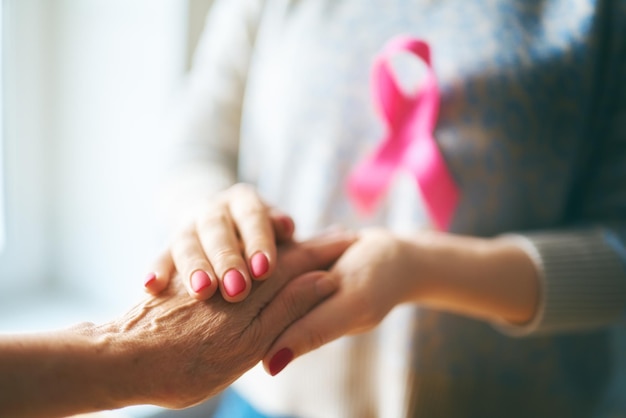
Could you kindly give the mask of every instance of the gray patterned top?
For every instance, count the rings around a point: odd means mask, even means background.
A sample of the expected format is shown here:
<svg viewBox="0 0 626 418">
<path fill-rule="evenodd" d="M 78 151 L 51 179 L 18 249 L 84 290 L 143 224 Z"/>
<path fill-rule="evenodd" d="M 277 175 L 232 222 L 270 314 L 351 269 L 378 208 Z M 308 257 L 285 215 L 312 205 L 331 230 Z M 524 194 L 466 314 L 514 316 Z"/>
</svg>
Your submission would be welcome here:
<svg viewBox="0 0 626 418">
<path fill-rule="evenodd" d="M 177 162 L 186 169 L 181 178 L 189 191 L 209 193 L 237 180 L 256 184 L 266 199 L 294 216 L 301 238 L 337 222 L 353 227 L 380 224 L 404 231 L 428 227 L 415 185 L 400 177 L 374 219 L 359 219 L 345 196 L 345 176 L 381 137 L 382 125 L 375 113 L 368 85 L 373 55 L 394 35 L 405 32 L 430 42 L 443 100 L 435 136 L 463 195 L 452 228 L 454 232 L 487 236 L 511 233 L 532 256 L 543 275 L 542 308 L 531 324 L 521 328 L 499 323 L 496 328 L 459 317 L 407 307 L 399 308 L 372 334 L 343 339 L 298 360 L 276 379 L 254 370 L 236 384 L 243 396 L 268 413 L 315 417 L 423 416 L 430 417 L 587 417 L 617 411 L 626 416 L 626 392 L 612 392 L 609 385 L 622 382 L 621 363 L 614 355 L 626 356 L 619 319 L 626 304 L 626 70 L 626 0 L 222 0 L 214 5 L 173 131 L 180 143 Z M 410 83 L 419 72 L 413 62 L 398 61 L 397 72 Z M 521 340 L 504 334 L 533 335 Z"/>
</svg>

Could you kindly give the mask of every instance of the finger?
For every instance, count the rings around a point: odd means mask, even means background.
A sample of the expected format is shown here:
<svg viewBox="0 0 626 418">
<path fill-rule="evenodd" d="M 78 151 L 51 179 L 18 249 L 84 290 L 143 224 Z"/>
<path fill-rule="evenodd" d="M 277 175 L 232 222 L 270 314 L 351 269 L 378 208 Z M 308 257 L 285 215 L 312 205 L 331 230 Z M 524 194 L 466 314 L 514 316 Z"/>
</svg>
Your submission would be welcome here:
<svg viewBox="0 0 626 418">
<path fill-rule="evenodd" d="M 146 291 L 154 295 L 158 294 L 167 287 L 175 271 L 174 263 L 169 249 L 162 252 L 157 258 L 154 263 L 150 273 L 144 278 L 144 287 Z"/>
<path fill-rule="evenodd" d="M 268 208 L 265 204 L 251 187 L 239 187 L 237 191 L 237 197 L 229 201 L 230 214 L 241 239 L 245 256 L 248 261 L 249 269 L 254 279 L 261 280 L 267 278 L 274 268 L 276 263 L 276 241 L 273 227 Z"/>
<path fill-rule="evenodd" d="M 261 335 L 275 336 L 280 334 L 292 323 L 302 317 L 331 294 L 336 291 L 337 285 L 335 281 L 328 278 L 329 273 L 320 271 L 313 271 L 300 276 L 291 282 L 280 291 L 261 311 L 255 323 L 256 329 L 251 329 L 251 332 L 257 332 Z"/>
<path fill-rule="evenodd" d="M 205 215 L 198 219 L 196 227 L 201 246 L 218 279 L 220 290 L 224 299 L 230 302 L 239 302 L 247 296 L 251 287 L 251 280 L 249 276 L 247 264 L 244 260 L 233 220 L 226 204 L 220 203 L 211 210 L 206 211 Z"/>
<path fill-rule="evenodd" d="M 357 311 L 358 307 L 350 306 L 351 303 L 335 294 L 300 319 L 292 323 L 278 338 L 272 345 L 263 359 L 263 364 L 267 373 L 274 376 L 282 370 L 294 359 L 338 338 L 351 332 L 354 327 L 354 319 L 349 313 Z M 332 281 L 327 275 L 327 280 Z"/>
<path fill-rule="evenodd" d="M 297 266 L 294 272 L 297 275 L 313 270 L 324 270 L 331 266 L 344 252 L 344 251 L 359 238 L 355 232 L 348 230 L 333 230 L 328 233 L 312 238 L 297 245 L 295 251 L 291 251 L 285 255 L 285 260 L 280 263 L 284 264 Z"/>
<path fill-rule="evenodd" d="M 270 212 L 269 212 L 271 220 L 275 234 L 276 242 L 281 243 L 287 242 L 293 239 L 293 237 L 295 230 L 295 224 L 292 218 L 288 215 L 274 208 L 270 208 Z"/>
<path fill-rule="evenodd" d="M 193 297 L 199 300 L 204 300 L 209 298 L 214 294 L 218 287 L 218 281 L 211 265 L 207 259 L 205 253 L 194 229 L 190 227 L 178 236 L 174 241 L 171 247 L 171 252 L 175 267 L 181 275 L 182 280 L 189 294 Z"/>
<path fill-rule="evenodd" d="M 264 282 L 255 289 L 253 304 L 260 308 L 269 303 L 286 283 L 305 273 L 317 270 L 324 270 L 330 267 L 356 239 L 356 234 L 350 231 L 338 231 L 331 234 L 322 236 L 300 243 L 295 243 L 279 248 L 279 264 L 275 273 L 270 280 Z"/>
</svg>

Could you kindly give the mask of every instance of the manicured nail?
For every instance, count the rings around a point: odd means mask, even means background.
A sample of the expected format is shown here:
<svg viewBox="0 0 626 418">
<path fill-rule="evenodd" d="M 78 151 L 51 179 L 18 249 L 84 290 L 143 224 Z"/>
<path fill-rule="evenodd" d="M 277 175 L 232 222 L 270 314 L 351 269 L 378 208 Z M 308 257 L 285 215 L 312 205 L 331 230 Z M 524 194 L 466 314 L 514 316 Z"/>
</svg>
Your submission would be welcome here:
<svg viewBox="0 0 626 418">
<path fill-rule="evenodd" d="M 206 272 L 202 270 L 197 270 L 192 273 L 190 280 L 191 287 L 196 293 L 200 292 L 211 285 L 211 281 L 210 278 Z"/>
<path fill-rule="evenodd" d="M 270 375 L 275 376 L 281 371 L 292 361 L 294 356 L 292 351 L 287 348 L 283 348 L 274 355 L 270 361 L 269 366 Z"/>
<path fill-rule="evenodd" d="M 239 271 L 235 269 L 230 269 L 224 276 L 223 281 L 223 285 L 226 292 L 228 296 L 233 297 L 239 294 L 245 290 L 246 286 L 245 279 Z"/>
<path fill-rule="evenodd" d="M 150 272 L 145 278 L 144 281 L 144 285 L 145 287 L 149 287 L 151 285 L 156 281 L 157 277 L 155 273 L 154 272 Z"/>
<path fill-rule="evenodd" d="M 258 278 L 262 276 L 269 271 L 269 262 L 267 256 L 260 252 L 256 252 L 252 257 L 250 261 L 251 269 L 254 276 Z"/>
</svg>

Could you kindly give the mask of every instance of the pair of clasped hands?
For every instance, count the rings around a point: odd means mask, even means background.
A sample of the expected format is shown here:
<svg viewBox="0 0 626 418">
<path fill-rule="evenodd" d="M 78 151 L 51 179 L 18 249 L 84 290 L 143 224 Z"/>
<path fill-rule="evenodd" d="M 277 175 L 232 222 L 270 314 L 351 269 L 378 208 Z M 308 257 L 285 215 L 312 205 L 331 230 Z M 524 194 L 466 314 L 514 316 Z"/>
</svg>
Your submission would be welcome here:
<svg viewBox="0 0 626 418">
<path fill-rule="evenodd" d="M 104 324 L 84 323 L 56 332 L 19 336 L 0 336 L 0 416 L 51 417 L 148 403 L 173 408 L 189 407 L 217 394 L 262 360 L 267 372 L 275 376 L 295 358 L 344 335 L 366 331 L 379 324 L 393 307 L 404 302 L 453 312 L 491 322 L 524 324 L 535 316 L 539 298 L 539 282 L 535 265 L 515 239 L 501 238 L 484 239 L 427 231 L 406 235 L 394 234 L 384 229 L 369 229 L 353 232 L 338 229 L 299 243 L 293 239 L 295 226 L 291 218 L 264 203 L 251 186 L 236 185 L 218 195 L 200 211 L 201 215 L 177 234 L 166 251 L 158 257 L 144 285 L 152 295 L 122 315 Z"/>
<path fill-rule="evenodd" d="M 407 275 L 411 268 L 397 259 L 404 251 L 402 241 L 383 229 L 369 229 L 356 232 L 335 228 L 307 241 L 296 243 L 293 239 L 295 224 L 289 216 L 267 205 L 250 185 L 237 184 L 219 194 L 201 210 L 200 217 L 176 234 L 168 249 L 156 261 L 145 282 L 146 290 L 159 298 L 175 281 L 183 283 L 191 299 L 221 304 L 226 300 L 230 315 L 238 315 L 238 310 L 245 310 L 260 298 L 268 298 L 267 288 L 273 287 L 274 299 L 264 302 L 265 309 L 260 311 L 268 323 L 281 324 L 280 328 L 260 328 L 251 338 L 266 350 L 262 357 L 266 371 L 275 376 L 293 359 L 341 336 L 365 331 L 377 325 L 396 304 L 411 299 L 407 289 L 397 285 L 397 280 Z M 243 346 L 225 337 L 223 344 L 233 344 L 233 350 Z M 273 314 L 281 314 L 289 317 L 268 319 Z"/>
<path fill-rule="evenodd" d="M 102 324 L 82 323 L 65 330 L 21 336 L 0 336 L 0 415 L 16 417 L 53 417 L 140 404 L 152 404 L 172 408 L 183 408 L 199 403 L 217 394 L 262 360 L 268 372 L 275 376 L 293 359 L 343 335 L 366 330 L 378 324 L 392 307 L 411 296 L 397 280 L 407 278 L 416 266 L 407 266 L 397 258 L 403 253 L 408 254 L 401 240 L 382 230 L 366 230 L 356 233 L 339 229 L 299 243 L 293 239 L 295 225 L 290 217 L 265 204 L 252 187 L 238 184 L 220 193 L 200 211 L 201 215 L 176 235 L 167 249 L 156 261 L 144 285 L 152 295 L 119 317 Z"/>
</svg>

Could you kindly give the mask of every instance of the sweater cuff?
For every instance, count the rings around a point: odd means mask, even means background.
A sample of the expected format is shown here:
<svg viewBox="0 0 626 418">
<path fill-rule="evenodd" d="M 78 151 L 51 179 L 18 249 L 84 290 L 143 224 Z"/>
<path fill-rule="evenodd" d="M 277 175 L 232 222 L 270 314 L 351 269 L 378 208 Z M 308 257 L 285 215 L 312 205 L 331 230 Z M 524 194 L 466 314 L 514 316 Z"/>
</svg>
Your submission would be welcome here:
<svg viewBox="0 0 626 418">
<path fill-rule="evenodd" d="M 494 324 L 501 332 L 513 336 L 523 336 L 585 330 L 607 325 L 617 318 L 622 312 L 626 303 L 626 258 L 622 259 L 624 249 L 618 238 L 609 231 L 599 229 L 570 233 L 542 233 L 522 235 L 508 235 L 503 238 L 511 240 L 527 253 L 536 266 L 540 282 L 540 294 L 538 307 L 535 317 L 529 322 L 523 325 L 505 324 Z"/>
</svg>

